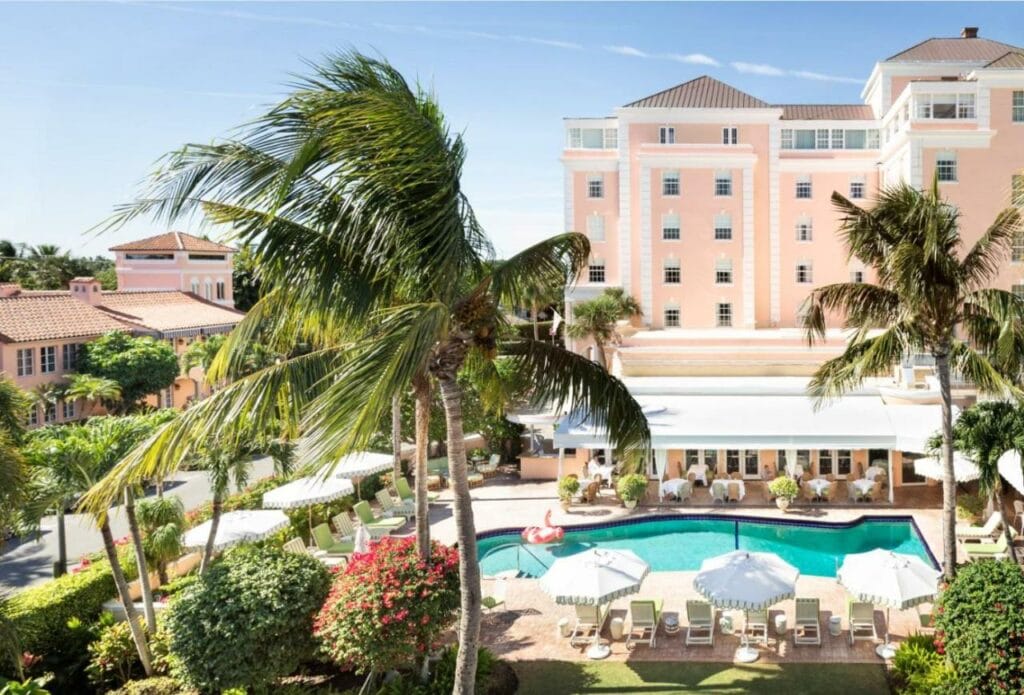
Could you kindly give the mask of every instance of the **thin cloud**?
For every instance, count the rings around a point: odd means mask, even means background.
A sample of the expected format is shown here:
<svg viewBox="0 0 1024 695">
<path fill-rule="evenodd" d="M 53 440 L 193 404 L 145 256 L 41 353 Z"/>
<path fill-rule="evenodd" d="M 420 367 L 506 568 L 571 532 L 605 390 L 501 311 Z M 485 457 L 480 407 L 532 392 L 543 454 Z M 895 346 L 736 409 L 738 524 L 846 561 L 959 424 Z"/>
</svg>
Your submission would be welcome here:
<svg viewBox="0 0 1024 695">
<path fill-rule="evenodd" d="M 819 73 L 811 71 L 801 70 L 789 71 L 792 75 L 800 78 L 818 81 L 857 84 L 862 84 L 863 80 L 858 78 L 837 76 Z"/>
<path fill-rule="evenodd" d="M 584 47 L 580 44 L 574 42 L 550 39 L 517 35 L 509 36 L 512 41 L 530 43 L 558 48 L 577 50 L 582 50 Z"/>
<path fill-rule="evenodd" d="M 788 73 L 780 68 L 771 65 L 743 62 L 732 62 L 731 65 L 734 69 L 742 73 L 778 77 L 784 76 Z"/>
<path fill-rule="evenodd" d="M 647 58 L 651 55 L 634 47 L 625 45 L 611 45 L 609 46 L 604 46 L 605 50 L 621 55 L 633 57 Z"/>
<path fill-rule="evenodd" d="M 721 65 L 717 60 L 707 55 L 699 53 L 685 54 L 671 53 L 663 56 L 664 58 L 678 62 L 689 64 L 702 65 L 717 67 Z"/>
</svg>

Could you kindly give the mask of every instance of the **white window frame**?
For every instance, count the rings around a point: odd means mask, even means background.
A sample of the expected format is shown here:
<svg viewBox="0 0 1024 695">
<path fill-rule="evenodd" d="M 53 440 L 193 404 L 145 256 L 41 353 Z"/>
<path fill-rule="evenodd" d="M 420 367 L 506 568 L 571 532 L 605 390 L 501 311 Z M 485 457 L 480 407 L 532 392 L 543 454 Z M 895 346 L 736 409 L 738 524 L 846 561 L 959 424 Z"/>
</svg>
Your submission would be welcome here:
<svg viewBox="0 0 1024 695">
<path fill-rule="evenodd" d="M 733 238 L 733 233 L 732 216 L 728 213 L 718 213 L 714 219 L 714 228 L 713 237 L 715 241 L 731 241 Z"/>
<path fill-rule="evenodd" d="M 733 323 L 733 319 L 732 302 L 716 302 L 716 327 L 723 328 L 732 327 Z"/>
<path fill-rule="evenodd" d="M 607 275 L 606 262 L 602 259 L 592 259 L 588 265 L 588 282 L 592 284 L 604 284 L 607 280 Z M 601 279 L 593 279 L 599 275 Z"/>
<path fill-rule="evenodd" d="M 681 193 L 680 171 L 676 170 L 664 170 L 661 175 L 661 188 L 662 196 L 669 197 L 678 197 Z"/>
<path fill-rule="evenodd" d="M 853 449 L 838 449 L 834 450 L 818 450 L 818 476 L 824 477 L 830 474 L 834 475 L 837 480 L 842 480 L 846 479 L 852 474 L 853 454 Z M 839 473 L 840 461 L 841 457 L 847 459 L 847 473 Z M 827 454 L 829 462 L 829 468 L 827 471 L 822 469 L 822 454 Z"/>
<path fill-rule="evenodd" d="M 41 346 L 39 352 L 40 374 L 51 374 L 57 372 L 56 346 Z"/>
<path fill-rule="evenodd" d="M 671 126 L 661 126 L 659 129 L 659 144 L 675 144 L 675 128 Z"/>
<path fill-rule="evenodd" d="M 62 365 L 64 371 L 72 371 L 76 369 L 79 355 L 81 348 L 81 344 L 77 343 L 70 343 L 62 345 Z"/>
<path fill-rule="evenodd" d="M 595 213 L 586 217 L 586 229 L 587 237 L 593 242 L 606 242 L 605 217 L 595 212 Z"/>
<path fill-rule="evenodd" d="M 217 300 L 226 300 L 226 284 L 224 280 L 217 280 L 215 283 L 215 296 Z"/>
<path fill-rule="evenodd" d="M 786 150 L 794 149 L 794 142 L 793 129 L 781 129 L 780 145 L 781 149 Z"/>
<path fill-rule="evenodd" d="M 734 269 L 732 259 L 728 258 L 716 259 L 715 265 L 714 284 L 718 286 L 728 286 L 733 284 L 734 280 Z"/>
<path fill-rule="evenodd" d="M 956 152 L 937 152 L 935 160 L 935 174 L 939 183 L 958 183 L 958 160 Z"/>
<path fill-rule="evenodd" d="M 830 149 L 830 130 L 827 128 L 820 128 L 816 130 L 815 141 L 815 149 L 825 150 Z"/>
<path fill-rule="evenodd" d="M 681 327 L 681 314 L 680 307 L 676 304 L 667 304 L 663 310 L 663 326 L 666 328 L 676 328 Z"/>
<path fill-rule="evenodd" d="M 865 198 L 866 192 L 866 182 L 862 179 L 852 179 L 849 184 L 849 198 L 852 200 L 860 200 Z"/>
<path fill-rule="evenodd" d="M 738 128 L 735 126 L 722 127 L 722 145 L 734 145 L 738 144 Z"/>
<path fill-rule="evenodd" d="M 76 400 L 62 400 L 62 420 L 67 421 L 75 419 L 76 415 Z"/>
<path fill-rule="evenodd" d="M 29 427 L 36 427 L 39 423 L 39 410 L 37 405 L 31 405 L 28 412 L 28 416 L 27 423 Z"/>
<path fill-rule="evenodd" d="M 604 177 L 600 174 L 587 174 L 587 195 L 588 199 L 602 199 L 604 196 Z"/>
<path fill-rule="evenodd" d="M 795 282 L 798 284 L 813 284 L 813 263 L 807 259 L 802 261 L 798 261 L 795 268 Z"/>
<path fill-rule="evenodd" d="M 35 348 L 23 348 L 17 350 L 16 357 L 17 368 L 16 369 L 17 376 L 32 376 L 35 372 Z"/>
<path fill-rule="evenodd" d="M 663 270 L 662 276 L 663 284 L 670 285 L 677 285 L 681 284 L 681 264 L 679 259 L 675 258 L 667 258 L 663 260 L 662 268 Z"/>
<path fill-rule="evenodd" d="M 714 182 L 714 193 L 715 197 L 731 197 L 733 193 L 732 180 L 732 175 L 731 171 L 720 171 L 715 173 Z"/>
<path fill-rule="evenodd" d="M 662 215 L 662 241 L 681 241 L 681 219 L 679 214 L 675 213 L 667 213 Z"/>
<path fill-rule="evenodd" d="M 1024 123 L 1024 90 L 1016 90 L 1012 92 L 1011 107 L 1011 123 Z"/>
<path fill-rule="evenodd" d="M 1024 231 L 1016 231 L 1011 238 L 1011 263 L 1019 263 L 1024 262 Z"/>
<path fill-rule="evenodd" d="M 812 178 L 808 175 L 798 176 L 795 183 L 795 199 L 811 199 L 813 196 L 813 185 Z M 803 194 L 806 190 L 806 195 Z"/>
<path fill-rule="evenodd" d="M 603 141 L 604 149 L 618 149 L 618 132 L 617 128 L 605 128 L 604 130 Z"/>
<path fill-rule="evenodd" d="M 43 404 L 44 415 L 43 413 L 43 420 L 44 424 L 51 424 L 57 421 L 56 405 L 53 403 Z"/>
<path fill-rule="evenodd" d="M 942 121 L 959 120 L 976 120 L 976 98 L 974 93 L 930 93 L 917 95 L 915 114 L 917 120 L 938 120 Z M 936 98 L 940 100 L 938 103 L 952 106 L 952 117 L 935 117 Z"/>
<path fill-rule="evenodd" d="M 197 296 L 201 296 L 200 293 L 200 281 L 197 279 L 192 279 L 190 285 L 192 293 Z"/>
<path fill-rule="evenodd" d="M 795 225 L 795 235 L 796 241 L 804 243 L 813 241 L 813 222 L 811 218 L 807 217 L 803 217 L 798 219 Z"/>
</svg>

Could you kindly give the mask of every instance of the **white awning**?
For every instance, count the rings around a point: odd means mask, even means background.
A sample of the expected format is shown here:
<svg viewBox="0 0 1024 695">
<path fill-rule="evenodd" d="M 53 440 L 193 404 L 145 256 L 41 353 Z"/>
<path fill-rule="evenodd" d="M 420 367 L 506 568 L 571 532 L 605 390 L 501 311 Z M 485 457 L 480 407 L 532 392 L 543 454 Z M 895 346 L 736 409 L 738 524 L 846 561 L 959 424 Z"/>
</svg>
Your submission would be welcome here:
<svg viewBox="0 0 1024 695">
<path fill-rule="evenodd" d="M 647 415 L 654 449 L 722 449 L 726 448 L 751 449 L 859 449 L 880 448 L 924 452 L 923 444 L 941 424 L 939 405 L 894 406 L 885 404 L 877 394 L 846 396 L 816 409 L 813 399 L 801 394 L 775 395 L 655 395 L 650 393 L 636 396 Z M 583 416 L 566 417 L 556 429 L 554 443 L 555 447 L 609 448 L 605 430 L 593 427 Z"/>
<path fill-rule="evenodd" d="M 980 472 L 976 464 L 962 455 L 958 452 L 954 452 L 954 474 L 956 482 L 968 482 L 978 479 Z M 918 475 L 941 481 L 943 477 L 943 466 L 941 460 L 935 457 L 924 457 L 914 461 L 914 471 Z"/>
</svg>

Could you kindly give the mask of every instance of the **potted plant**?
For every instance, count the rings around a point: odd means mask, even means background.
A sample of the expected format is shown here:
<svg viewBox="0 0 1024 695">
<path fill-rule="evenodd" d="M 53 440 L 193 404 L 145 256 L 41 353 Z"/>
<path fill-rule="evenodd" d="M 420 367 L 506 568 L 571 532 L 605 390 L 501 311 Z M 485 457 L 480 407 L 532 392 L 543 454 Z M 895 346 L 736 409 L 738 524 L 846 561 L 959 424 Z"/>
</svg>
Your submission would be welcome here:
<svg viewBox="0 0 1024 695">
<path fill-rule="evenodd" d="M 566 476 L 558 481 L 558 494 L 561 506 L 564 511 L 568 511 L 571 505 L 573 497 L 577 494 L 580 488 L 580 483 L 577 477 L 573 476 Z"/>
<path fill-rule="evenodd" d="M 793 479 L 787 476 L 781 476 L 772 481 L 768 484 L 769 490 L 776 498 L 776 504 L 779 509 L 783 511 L 787 510 L 792 500 L 796 498 L 799 494 L 799 487 Z"/>
<path fill-rule="evenodd" d="M 646 493 L 648 482 L 647 476 L 642 474 L 635 473 L 622 476 L 618 481 L 617 486 L 618 495 L 628 509 L 633 509 L 637 503 Z"/>
</svg>

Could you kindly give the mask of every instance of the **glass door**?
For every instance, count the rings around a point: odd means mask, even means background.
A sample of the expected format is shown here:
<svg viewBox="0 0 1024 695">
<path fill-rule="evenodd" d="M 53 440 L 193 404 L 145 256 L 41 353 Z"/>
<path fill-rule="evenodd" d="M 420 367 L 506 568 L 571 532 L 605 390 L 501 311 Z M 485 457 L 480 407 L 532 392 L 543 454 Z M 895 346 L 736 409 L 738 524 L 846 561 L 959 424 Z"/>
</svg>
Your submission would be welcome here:
<svg viewBox="0 0 1024 695">
<path fill-rule="evenodd" d="M 759 452 L 756 450 L 745 450 L 743 453 L 743 474 L 745 478 L 752 479 L 760 478 Z"/>
</svg>

